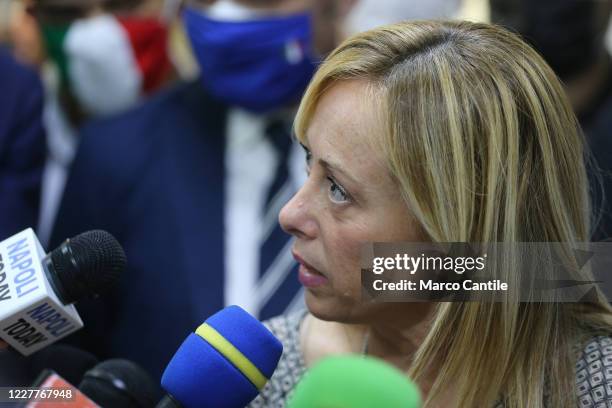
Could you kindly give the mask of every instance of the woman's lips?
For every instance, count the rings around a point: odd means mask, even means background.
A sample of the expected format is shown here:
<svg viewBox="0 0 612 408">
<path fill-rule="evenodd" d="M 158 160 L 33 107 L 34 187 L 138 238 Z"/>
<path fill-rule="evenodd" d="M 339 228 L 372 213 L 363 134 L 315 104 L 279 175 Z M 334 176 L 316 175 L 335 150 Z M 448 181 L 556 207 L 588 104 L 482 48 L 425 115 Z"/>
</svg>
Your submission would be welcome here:
<svg viewBox="0 0 612 408">
<path fill-rule="evenodd" d="M 297 262 L 300 264 L 298 272 L 298 279 L 302 285 L 308 288 L 313 288 L 318 287 L 324 285 L 328 282 L 328 278 L 323 275 L 318 271 L 305 262 L 300 256 L 293 252 L 293 255 Z"/>
</svg>

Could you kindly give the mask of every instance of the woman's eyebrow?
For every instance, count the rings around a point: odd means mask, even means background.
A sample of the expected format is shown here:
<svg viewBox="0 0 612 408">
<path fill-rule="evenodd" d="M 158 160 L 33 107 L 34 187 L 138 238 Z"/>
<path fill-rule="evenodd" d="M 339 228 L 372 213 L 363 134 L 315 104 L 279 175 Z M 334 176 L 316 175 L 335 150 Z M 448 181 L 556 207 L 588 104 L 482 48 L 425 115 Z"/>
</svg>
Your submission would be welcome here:
<svg viewBox="0 0 612 408">
<path fill-rule="evenodd" d="M 357 180 L 349 173 L 341 168 L 342 167 L 338 165 L 319 158 L 317 161 L 321 166 L 334 175 L 339 174 L 344 178 L 348 179 L 349 182 L 356 184 L 358 184 Z"/>
<path fill-rule="evenodd" d="M 336 164 L 330 162 L 324 159 L 319 158 L 316 162 L 329 172 L 334 175 L 338 174 L 352 183 L 357 184 L 357 180 L 348 172 L 342 169 L 342 167 Z M 311 153 L 310 149 L 304 144 L 300 142 L 300 145 L 306 153 Z"/>
</svg>

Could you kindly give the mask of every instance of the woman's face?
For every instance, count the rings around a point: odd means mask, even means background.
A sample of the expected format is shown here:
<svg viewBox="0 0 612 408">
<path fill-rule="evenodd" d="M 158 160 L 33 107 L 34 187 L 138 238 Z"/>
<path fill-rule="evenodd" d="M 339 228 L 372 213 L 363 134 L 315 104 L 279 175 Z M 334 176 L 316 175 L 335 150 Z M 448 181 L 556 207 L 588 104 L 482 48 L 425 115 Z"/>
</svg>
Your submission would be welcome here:
<svg viewBox="0 0 612 408">
<path fill-rule="evenodd" d="M 281 226 L 289 233 L 295 236 L 294 255 L 300 264 L 299 278 L 306 289 L 306 303 L 313 314 L 321 319 L 350 322 L 361 322 L 368 319 L 376 309 L 370 305 L 361 304 L 360 251 L 362 243 L 378 241 L 421 241 L 420 230 L 400 195 L 398 187 L 387 170 L 382 152 L 375 151 L 371 142 L 372 138 L 380 137 L 381 126 L 375 115 L 375 101 L 367 97 L 365 81 L 343 81 L 330 88 L 320 100 L 307 130 L 305 145 L 309 175 L 305 184 L 280 213 Z"/>
</svg>

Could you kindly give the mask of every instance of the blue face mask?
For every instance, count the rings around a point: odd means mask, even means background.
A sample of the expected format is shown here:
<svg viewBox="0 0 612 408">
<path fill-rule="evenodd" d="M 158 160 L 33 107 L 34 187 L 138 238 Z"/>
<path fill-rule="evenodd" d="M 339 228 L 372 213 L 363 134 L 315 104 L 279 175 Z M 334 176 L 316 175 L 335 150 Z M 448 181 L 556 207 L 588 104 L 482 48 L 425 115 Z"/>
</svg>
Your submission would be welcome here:
<svg viewBox="0 0 612 408">
<path fill-rule="evenodd" d="M 184 13 L 184 20 L 187 34 L 200 67 L 202 80 L 206 89 L 216 97 L 232 105 L 238 106 L 257 113 L 262 113 L 283 107 L 289 104 L 298 102 L 314 72 L 316 65 L 313 53 L 311 23 L 309 14 L 302 14 L 283 17 L 260 18 L 243 21 L 224 21 L 213 19 L 199 11 L 187 8 Z"/>
</svg>

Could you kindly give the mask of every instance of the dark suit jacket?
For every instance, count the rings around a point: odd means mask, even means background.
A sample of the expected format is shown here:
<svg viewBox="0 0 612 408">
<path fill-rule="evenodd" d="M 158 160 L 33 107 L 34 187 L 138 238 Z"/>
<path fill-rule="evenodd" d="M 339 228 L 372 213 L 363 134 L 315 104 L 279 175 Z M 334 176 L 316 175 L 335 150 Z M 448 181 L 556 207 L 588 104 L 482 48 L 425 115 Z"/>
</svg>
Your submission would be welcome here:
<svg viewBox="0 0 612 408">
<path fill-rule="evenodd" d="M 45 135 L 42 123 L 43 91 L 39 78 L 35 72 L 17 63 L 6 50 L 0 49 L 0 241 L 28 227 L 36 228 L 39 207 L 41 179 L 45 161 L 46 147 Z"/>
<path fill-rule="evenodd" d="M 593 241 L 612 240 L 612 73 L 609 73 L 607 81 L 600 91 L 599 95 L 593 100 L 590 108 L 579 116 L 580 123 L 584 129 L 593 161 L 591 164 L 597 167 L 589 167 L 589 174 L 591 181 L 591 187 L 597 224 L 594 229 Z M 594 177 L 597 171 L 598 178 Z"/>
<path fill-rule="evenodd" d="M 81 134 L 81 144 L 71 171 L 53 235 L 52 247 L 64 239 L 89 229 L 100 228 L 111 232 L 124 247 L 128 260 L 128 268 L 117 292 L 112 297 L 79 306 L 86 325 L 79 344 L 97 353 L 100 358 L 117 357 L 129 358 L 146 368 L 155 376 L 159 375 L 184 338 L 210 315 L 223 307 L 224 263 L 224 165 L 226 106 L 205 93 L 198 83 L 180 85 L 134 110 L 116 118 L 91 124 Z M 295 278 L 290 287 L 281 288 L 289 299 L 297 292 L 299 284 Z M 281 313 L 287 304 L 281 301 L 274 314 Z"/>
</svg>

